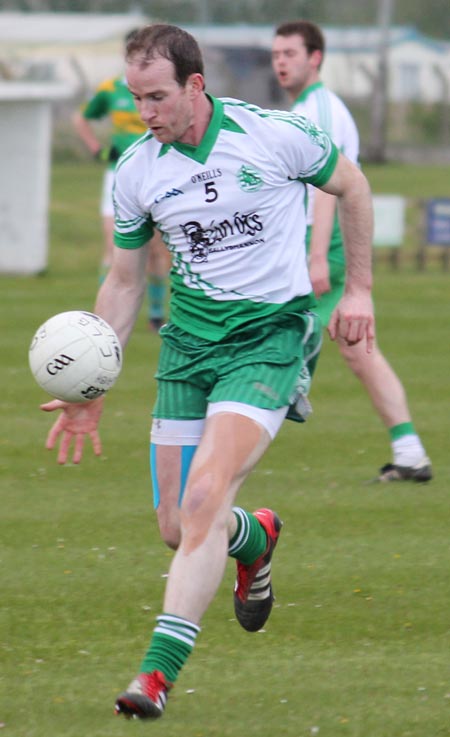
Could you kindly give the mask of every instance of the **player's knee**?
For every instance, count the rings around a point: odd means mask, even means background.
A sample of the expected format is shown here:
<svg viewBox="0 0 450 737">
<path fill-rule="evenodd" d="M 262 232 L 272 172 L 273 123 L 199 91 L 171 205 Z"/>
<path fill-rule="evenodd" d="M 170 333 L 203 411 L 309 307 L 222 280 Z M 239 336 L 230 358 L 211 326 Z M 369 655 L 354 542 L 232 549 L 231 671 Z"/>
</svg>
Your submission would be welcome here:
<svg viewBox="0 0 450 737">
<path fill-rule="evenodd" d="M 181 540 L 181 533 L 179 528 L 176 529 L 172 528 L 164 528 L 162 531 L 160 527 L 161 538 L 162 536 L 163 541 L 170 549 L 175 550 L 178 548 Z"/>
<path fill-rule="evenodd" d="M 177 515 L 176 519 L 172 516 L 168 516 L 158 513 L 158 522 L 160 534 L 163 541 L 169 548 L 175 550 L 179 547 L 181 536 L 179 516 Z"/>
<path fill-rule="evenodd" d="M 364 374 L 364 363 L 368 354 L 365 355 L 359 344 L 349 345 L 343 342 L 340 342 L 339 346 L 341 354 L 346 363 L 352 372 L 358 377 L 362 377 Z"/>
<path fill-rule="evenodd" d="M 183 531 L 183 537 L 198 536 L 206 536 L 213 525 L 219 529 L 221 526 L 225 528 L 227 523 L 227 517 L 222 511 L 222 500 L 223 496 L 221 491 L 213 481 L 213 473 L 204 474 L 202 478 L 194 481 L 186 491 L 181 508 L 181 524 Z"/>
<path fill-rule="evenodd" d="M 193 481 L 185 491 L 181 509 L 181 515 L 183 520 L 183 524 L 189 524 L 190 519 L 194 519 L 199 510 L 204 508 L 212 490 L 212 474 L 208 473 L 202 476 L 202 478 Z"/>
</svg>

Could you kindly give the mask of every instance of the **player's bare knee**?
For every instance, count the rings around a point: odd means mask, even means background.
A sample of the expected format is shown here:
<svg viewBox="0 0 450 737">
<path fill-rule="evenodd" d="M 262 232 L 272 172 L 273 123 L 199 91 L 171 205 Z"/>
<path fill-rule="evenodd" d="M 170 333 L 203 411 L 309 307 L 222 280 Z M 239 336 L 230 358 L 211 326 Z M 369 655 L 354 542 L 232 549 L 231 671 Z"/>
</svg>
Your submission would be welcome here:
<svg viewBox="0 0 450 737">
<path fill-rule="evenodd" d="M 168 528 L 160 529 L 160 533 L 163 541 L 170 549 L 175 550 L 178 548 L 181 540 L 181 534 L 180 529 Z"/>
<path fill-rule="evenodd" d="M 181 538 L 180 522 L 178 514 L 175 520 L 173 515 L 165 515 L 159 511 L 157 515 L 160 534 L 163 541 L 169 548 L 176 550 L 180 544 Z"/>
<path fill-rule="evenodd" d="M 192 481 L 187 489 L 186 489 L 181 510 L 181 514 L 184 522 L 188 522 L 190 518 L 194 517 L 198 510 L 203 508 L 208 500 L 210 500 L 213 493 L 213 472 L 207 472 L 197 479 Z"/>
<path fill-rule="evenodd" d="M 370 355 L 363 352 L 358 344 L 350 346 L 344 343 L 340 343 L 339 346 L 341 354 L 351 371 L 360 379 L 364 374 L 364 363 L 367 359 L 365 357 Z"/>
<path fill-rule="evenodd" d="M 213 526 L 215 530 L 215 535 L 227 530 L 228 516 L 225 512 L 222 492 L 213 481 L 213 473 L 203 474 L 201 479 L 194 481 L 186 491 L 181 510 L 181 523 L 183 544 L 189 548 L 196 548 L 207 536 Z"/>
</svg>

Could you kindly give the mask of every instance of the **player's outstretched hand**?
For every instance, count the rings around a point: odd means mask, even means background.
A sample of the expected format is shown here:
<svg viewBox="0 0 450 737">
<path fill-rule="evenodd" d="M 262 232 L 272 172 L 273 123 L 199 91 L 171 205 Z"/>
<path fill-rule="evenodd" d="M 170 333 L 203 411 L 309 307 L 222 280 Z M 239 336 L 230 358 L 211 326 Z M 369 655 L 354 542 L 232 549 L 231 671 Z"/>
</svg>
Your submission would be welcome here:
<svg viewBox="0 0 450 737">
<path fill-rule="evenodd" d="M 100 437 L 97 430 L 103 407 L 104 397 L 82 403 L 69 403 L 56 399 L 39 406 L 43 411 L 50 412 L 57 410 L 63 410 L 49 432 L 46 441 L 46 448 L 52 450 L 61 435 L 61 440 L 57 460 L 58 464 L 66 464 L 71 443 L 74 439 L 74 445 L 72 461 L 77 464 L 81 461 L 85 436 L 90 435 L 95 455 L 100 455 L 102 450 Z"/>
<path fill-rule="evenodd" d="M 375 339 L 375 325 L 373 303 L 369 292 L 363 291 L 361 293 L 349 294 L 345 294 L 336 307 L 331 316 L 328 327 L 328 331 L 332 340 L 339 338 L 343 339 L 348 345 L 353 345 L 365 339 L 366 343 L 366 349 L 369 354 L 372 351 Z"/>
</svg>

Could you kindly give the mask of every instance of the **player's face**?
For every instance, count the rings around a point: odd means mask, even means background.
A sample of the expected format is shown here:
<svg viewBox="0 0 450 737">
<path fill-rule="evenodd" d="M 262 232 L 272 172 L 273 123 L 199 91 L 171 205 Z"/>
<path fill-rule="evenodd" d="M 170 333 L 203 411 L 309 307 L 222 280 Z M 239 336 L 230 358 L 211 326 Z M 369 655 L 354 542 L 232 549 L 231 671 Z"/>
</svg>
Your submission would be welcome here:
<svg viewBox="0 0 450 737">
<path fill-rule="evenodd" d="M 303 39 L 300 35 L 282 36 L 278 35 L 274 38 L 272 49 L 272 65 L 279 84 L 284 89 L 293 97 L 299 96 L 300 92 L 318 79 L 318 64 L 321 57 L 320 52 L 316 51 L 310 54 L 304 43 Z"/>
<path fill-rule="evenodd" d="M 191 142 L 189 133 L 195 123 L 194 106 L 195 100 L 203 81 L 201 75 L 194 74 L 189 77 L 184 87 L 180 86 L 174 76 L 174 67 L 170 61 L 158 56 L 145 67 L 140 66 L 137 60 L 127 65 L 126 76 L 129 88 L 134 97 L 137 108 L 143 121 L 154 135 L 156 139 L 162 143 L 171 143 L 175 141 L 186 142 Z"/>
</svg>

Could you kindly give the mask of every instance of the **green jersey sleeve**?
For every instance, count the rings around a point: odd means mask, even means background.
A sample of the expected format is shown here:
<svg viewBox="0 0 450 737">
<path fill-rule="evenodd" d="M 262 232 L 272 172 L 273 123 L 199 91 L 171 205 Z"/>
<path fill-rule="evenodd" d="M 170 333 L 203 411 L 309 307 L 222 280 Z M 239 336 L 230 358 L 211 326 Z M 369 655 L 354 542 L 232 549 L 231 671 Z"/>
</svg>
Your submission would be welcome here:
<svg viewBox="0 0 450 737">
<path fill-rule="evenodd" d="M 88 101 L 82 110 L 83 118 L 95 120 L 100 119 L 110 114 L 110 103 L 112 88 L 112 81 L 103 82 L 97 89 L 93 96 Z"/>
</svg>

